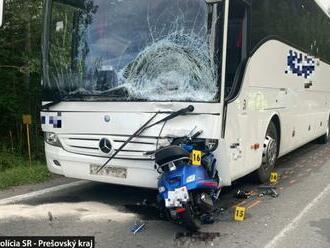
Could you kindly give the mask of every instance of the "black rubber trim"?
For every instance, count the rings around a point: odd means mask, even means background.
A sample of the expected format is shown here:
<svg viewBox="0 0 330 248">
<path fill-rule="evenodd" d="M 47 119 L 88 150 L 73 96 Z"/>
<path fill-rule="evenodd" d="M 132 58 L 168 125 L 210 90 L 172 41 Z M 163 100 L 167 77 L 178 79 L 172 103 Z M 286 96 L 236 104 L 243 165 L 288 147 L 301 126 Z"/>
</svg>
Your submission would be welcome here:
<svg viewBox="0 0 330 248">
<path fill-rule="evenodd" d="M 73 140 L 84 141 L 100 141 L 100 139 L 86 138 L 69 138 L 69 140 Z"/>
<path fill-rule="evenodd" d="M 78 133 L 70 133 L 70 135 L 94 135 L 107 136 L 122 137 L 126 137 L 126 138 L 130 136 L 129 134 L 116 134 L 106 133 L 108 134 L 102 133 L 82 133 L 84 134 Z M 158 137 L 156 136 L 146 136 L 140 135 L 142 136 L 138 136 L 137 138 L 154 139 L 156 140 Z M 167 138 L 169 137 L 160 137 L 163 139 Z"/>
<path fill-rule="evenodd" d="M 96 155 L 86 154 L 75 152 L 69 151 L 65 149 L 62 147 L 63 150 L 69 153 L 80 155 L 88 157 L 92 157 L 105 158 L 109 158 L 108 156 L 104 156 Z M 129 160 L 146 161 L 154 161 L 154 159 L 147 158 L 143 159 L 145 158 L 127 158 L 121 157 L 117 157 L 113 159 L 117 160 L 115 159 L 122 160 Z"/>
<path fill-rule="evenodd" d="M 249 58 L 246 58 L 242 60 L 236 72 L 232 88 L 230 92 L 226 98 L 225 99 L 226 104 L 227 102 L 229 103 L 236 99 L 236 98 L 239 94 L 242 86 L 247 64 L 247 62 Z"/>
<path fill-rule="evenodd" d="M 86 111 L 82 110 L 76 111 L 55 110 L 42 110 L 39 112 L 46 113 L 52 113 L 56 112 L 67 113 L 123 113 L 127 114 L 132 113 L 143 113 L 148 114 L 153 113 L 166 114 L 170 114 L 174 112 L 164 111 L 156 112 L 158 111 L 149 111 L 131 112 L 121 112 L 115 111 L 117 112 L 95 111 Z M 189 114 L 186 114 L 186 116 L 192 115 L 190 116 L 205 115 L 211 115 L 218 116 L 221 114 L 219 113 L 193 113 Z M 87 101 L 78 101 L 81 103 L 85 103 Z M 110 103 L 108 102 L 102 102 L 105 103 Z M 152 102 L 147 102 L 150 103 L 154 103 Z M 125 102 L 125 103 L 129 103 L 128 102 Z M 129 102 L 130 103 L 132 103 L 133 102 Z"/>
<path fill-rule="evenodd" d="M 80 146 L 70 145 L 70 147 L 79 148 L 80 149 L 95 150 L 99 150 L 99 148 L 92 147 L 88 147 Z"/>
<path fill-rule="evenodd" d="M 100 139 L 86 138 L 69 138 L 69 140 L 87 141 L 100 141 Z M 149 142 L 143 142 L 135 141 L 131 141 L 128 143 L 139 144 L 143 144 L 154 145 L 157 143 Z M 114 140 L 114 142 L 123 143 L 126 141 L 124 140 Z"/>
<path fill-rule="evenodd" d="M 119 151 L 122 152 L 129 152 L 140 153 L 144 153 L 147 151 L 143 150 L 135 150 L 131 149 L 133 150 L 123 149 Z M 114 149 L 116 151 L 119 149 Z"/>
<path fill-rule="evenodd" d="M 143 144 L 152 145 L 156 145 L 156 143 L 148 142 L 143 142 L 135 141 L 131 141 L 128 143 L 139 144 Z M 123 143 L 126 141 L 124 140 L 114 140 L 114 142 L 119 143 Z"/>
</svg>

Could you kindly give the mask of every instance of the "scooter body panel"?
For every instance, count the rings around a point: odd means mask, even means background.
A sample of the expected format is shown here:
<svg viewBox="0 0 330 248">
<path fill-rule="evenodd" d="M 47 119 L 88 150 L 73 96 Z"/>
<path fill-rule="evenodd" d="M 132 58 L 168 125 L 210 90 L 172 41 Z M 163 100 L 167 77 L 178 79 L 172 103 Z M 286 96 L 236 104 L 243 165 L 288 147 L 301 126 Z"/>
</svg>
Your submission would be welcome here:
<svg viewBox="0 0 330 248">
<path fill-rule="evenodd" d="M 160 198 L 164 200 L 168 197 L 168 192 L 185 186 L 187 188 L 188 192 L 199 189 L 206 189 L 208 190 L 217 189 L 218 185 L 217 180 L 210 178 L 206 170 L 203 166 L 194 166 L 188 163 L 181 165 L 174 170 L 170 171 L 164 172 L 159 180 L 158 185 L 159 190 L 160 194 Z"/>
</svg>

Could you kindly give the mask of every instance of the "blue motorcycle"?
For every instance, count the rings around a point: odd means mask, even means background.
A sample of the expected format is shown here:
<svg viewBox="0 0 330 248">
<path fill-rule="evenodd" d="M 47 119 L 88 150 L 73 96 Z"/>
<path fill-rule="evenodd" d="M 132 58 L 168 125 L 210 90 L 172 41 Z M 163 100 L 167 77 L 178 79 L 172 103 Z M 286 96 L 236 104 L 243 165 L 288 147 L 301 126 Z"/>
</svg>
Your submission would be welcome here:
<svg viewBox="0 0 330 248">
<path fill-rule="evenodd" d="M 193 135 L 178 138 L 174 138 L 169 146 L 163 147 L 154 152 L 155 156 L 155 160 L 160 176 L 158 183 L 159 194 L 158 198 L 161 208 L 169 219 L 185 225 L 187 229 L 194 231 L 198 230 L 202 223 L 202 219 L 211 214 L 216 208 L 216 201 L 220 193 L 219 177 L 216 168 L 216 160 L 212 152 L 216 149 L 216 145 L 209 146 L 204 139 L 197 138 L 203 132 L 200 131 Z"/>
<path fill-rule="evenodd" d="M 207 140 L 198 138 L 203 131 L 199 131 L 192 135 L 188 135 L 183 137 L 177 137 L 173 138 L 169 145 L 161 148 L 155 151 L 145 152 L 146 156 L 154 154 L 157 169 L 160 174 L 158 185 L 159 193 L 158 198 L 161 208 L 169 219 L 182 223 L 190 230 L 195 231 L 199 229 L 203 218 L 213 212 L 216 206 L 215 204 L 220 192 L 220 180 L 216 168 L 216 160 L 213 154 L 218 145 L 214 142 L 207 142 Z M 156 113 L 127 139 L 110 157 L 99 169 L 97 173 L 101 171 L 121 150 L 134 138 L 139 136 L 146 130 L 158 124 L 169 121 L 179 116 L 185 115 L 194 111 L 194 106 L 190 105 L 185 108 L 180 109 L 158 121 L 153 123 L 152 122 L 160 112 Z"/>
</svg>

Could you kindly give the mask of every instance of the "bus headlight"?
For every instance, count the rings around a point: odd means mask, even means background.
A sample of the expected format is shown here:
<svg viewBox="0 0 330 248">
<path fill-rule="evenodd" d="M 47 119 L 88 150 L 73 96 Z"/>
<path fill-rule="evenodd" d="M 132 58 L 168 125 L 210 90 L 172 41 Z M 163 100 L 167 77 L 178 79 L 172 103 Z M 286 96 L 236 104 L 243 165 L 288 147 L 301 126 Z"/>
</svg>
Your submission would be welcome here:
<svg viewBox="0 0 330 248">
<path fill-rule="evenodd" d="M 44 137 L 45 142 L 49 144 L 50 145 L 59 147 L 63 147 L 62 146 L 59 140 L 57 135 L 55 133 L 49 132 L 45 132 Z"/>
</svg>

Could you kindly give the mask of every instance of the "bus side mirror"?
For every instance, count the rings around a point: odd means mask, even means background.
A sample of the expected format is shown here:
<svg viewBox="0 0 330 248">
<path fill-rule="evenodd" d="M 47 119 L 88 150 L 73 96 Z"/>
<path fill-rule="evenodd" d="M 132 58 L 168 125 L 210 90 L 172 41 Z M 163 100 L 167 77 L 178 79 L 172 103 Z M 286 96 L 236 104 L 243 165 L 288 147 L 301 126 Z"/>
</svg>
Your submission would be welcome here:
<svg viewBox="0 0 330 248">
<path fill-rule="evenodd" d="M 0 28 L 2 26 L 3 22 L 3 14 L 4 10 L 3 12 L 4 8 L 4 0 L 0 0 Z"/>
</svg>

